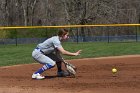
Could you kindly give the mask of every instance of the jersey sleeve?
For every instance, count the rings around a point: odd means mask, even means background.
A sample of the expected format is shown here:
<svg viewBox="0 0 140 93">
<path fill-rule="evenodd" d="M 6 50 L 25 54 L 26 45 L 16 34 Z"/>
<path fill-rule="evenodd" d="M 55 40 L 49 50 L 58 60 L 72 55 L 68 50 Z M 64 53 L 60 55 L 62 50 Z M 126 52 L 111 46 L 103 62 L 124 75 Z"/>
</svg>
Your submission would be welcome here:
<svg viewBox="0 0 140 93">
<path fill-rule="evenodd" d="M 58 39 L 54 39 L 53 42 L 54 47 L 57 48 L 62 47 L 61 43 Z"/>
</svg>

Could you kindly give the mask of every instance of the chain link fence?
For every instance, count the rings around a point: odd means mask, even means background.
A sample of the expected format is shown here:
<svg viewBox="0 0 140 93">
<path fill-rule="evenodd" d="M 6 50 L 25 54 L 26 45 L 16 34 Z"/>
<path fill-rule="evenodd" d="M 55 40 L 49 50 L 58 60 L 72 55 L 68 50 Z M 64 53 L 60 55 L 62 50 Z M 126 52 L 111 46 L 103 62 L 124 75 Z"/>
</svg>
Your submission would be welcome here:
<svg viewBox="0 0 140 93">
<path fill-rule="evenodd" d="M 69 42 L 78 42 L 109 42 L 139 42 L 140 40 L 140 27 L 135 25 L 133 26 L 115 26 L 93 27 L 78 27 L 68 28 L 66 29 L 70 30 L 70 37 L 68 41 Z M 59 28 L 35 28 L 29 29 L 31 28 L 28 28 L 24 29 L 16 29 L 0 30 L 1 31 L 0 36 L 0 45 L 11 44 L 17 44 L 15 45 L 22 44 L 29 44 L 40 43 L 47 39 L 48 38 L 52 36 L 57 35 L 57 30 L 58 32 Z"/>
</svg>

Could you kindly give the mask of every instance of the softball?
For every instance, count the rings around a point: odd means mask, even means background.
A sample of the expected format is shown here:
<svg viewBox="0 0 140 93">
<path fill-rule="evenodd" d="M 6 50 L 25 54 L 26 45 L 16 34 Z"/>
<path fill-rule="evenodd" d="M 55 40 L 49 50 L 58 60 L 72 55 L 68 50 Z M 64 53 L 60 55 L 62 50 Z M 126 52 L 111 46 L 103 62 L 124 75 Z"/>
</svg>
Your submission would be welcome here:
<svg viewBox="0 0 140 93">
<path fill-rule="evenodd" d="M 112 73 L 116 73 L 117 71 L 117 69 L 116 68 L 112 68 Z"/>
</svg>

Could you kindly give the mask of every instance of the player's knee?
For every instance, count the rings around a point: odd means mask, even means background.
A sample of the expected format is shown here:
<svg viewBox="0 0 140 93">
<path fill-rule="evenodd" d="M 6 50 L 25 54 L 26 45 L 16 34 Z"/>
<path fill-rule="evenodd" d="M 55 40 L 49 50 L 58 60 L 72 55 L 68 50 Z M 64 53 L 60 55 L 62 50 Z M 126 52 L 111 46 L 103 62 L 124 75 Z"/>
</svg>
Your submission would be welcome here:
<svg viewBox="0 0 140 93">
<path fill-rule="evenodd" d="M 48 64 L 46 64 L 42 67 L 46 70 L 54 67 L 56 65 L 52 65 L 47 63 Z"/>
<path fill-rule="evenodd" d="M 53 61 L 44 65 L 49 69 L 54 67 L 56 63 Z"/>
<path fill-rule="evenodd" d="M 56 62 L 54 61 L 53 60 L 50 64 L 50 65 L 55 66 Z"/>
</svg>

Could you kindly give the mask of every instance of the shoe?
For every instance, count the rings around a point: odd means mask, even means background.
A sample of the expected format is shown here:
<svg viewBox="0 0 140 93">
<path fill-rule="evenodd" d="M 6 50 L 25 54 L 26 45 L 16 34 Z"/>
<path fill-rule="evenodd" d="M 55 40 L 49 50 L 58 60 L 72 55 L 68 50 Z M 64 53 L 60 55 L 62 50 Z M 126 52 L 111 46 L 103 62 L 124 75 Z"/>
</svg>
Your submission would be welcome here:
<svg viewBox="0 0 140 93">
<path fill-rule="evenodd" d="M 42 76 L 38 73 L 37 74 L 33 74 L 32 77 L 32 79 L 36 79 L 40 80 L 45 78 L 46 77 Z"/>
<path fill-rule="evenodd" d="M 57 72 L 57 76 L 59 77 L 63 77 L 70 76 L 69 72 L 65 71 L 61 70 L 63 71 Z"/>
</svg>

